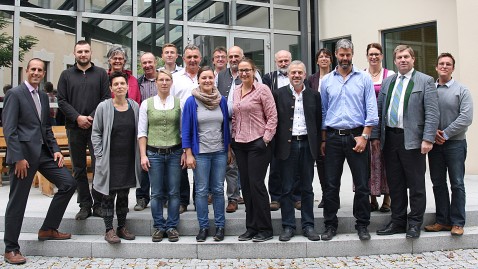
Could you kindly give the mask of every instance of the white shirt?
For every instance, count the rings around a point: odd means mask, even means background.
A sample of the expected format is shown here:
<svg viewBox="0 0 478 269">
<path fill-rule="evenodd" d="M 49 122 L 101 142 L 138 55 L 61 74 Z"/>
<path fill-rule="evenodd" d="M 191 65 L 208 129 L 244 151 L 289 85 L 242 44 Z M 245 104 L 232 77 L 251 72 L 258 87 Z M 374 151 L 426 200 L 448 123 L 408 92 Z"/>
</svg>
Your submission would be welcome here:
<svg viewBox="0 0 478 269">
<path fill-rule="evenodd" d="M 398 74 L 390 100 L 390 104 L 387 113 L 388 119 L 387 126 L 391 127 L 402 128 L 403 130 L 403 115 L 404 99 L 406 91 L 408 84 L 410 81 L 414 68 L 412 68 L 408 73 L 404 74 L 403 85 L 399 104 L 398 111 L 398 121 L 397 126 L 391 126 L 390 121 L 390 113 L 391 111 L 393 98 L 401 77 L 402 76 L 399 72 Z"/>
<path fill-rule="evenodd" d="M 147 114 L 148 106 L 148 98 L 141 103 L 141 104 L 139 112 L 138 129 L 138 138 L 144 137 L 148 137 L 148 118 Z M 170 94 L 166 99 L 165 105 L 162 104 L 159 96 L 157 95 L 156 95 L 152 97 L 153 99 L 154 108 L 157 110 L 170 110 L 174 108 L 174 97 Z"/>
<path fill-rule="evenodd" d="M 183 70 L 184 68 L 180 66 L 176 65 L 175 64 L 175 69 L 170 73 L 172 74 L 177 73 L 179 71 Z M 159 71 L 165 69 L 165 66 L 161 67 L 156 70 Z"/>
<path fill-rule="evenodd" d="M 292 131 L 292 135 L 295 136 L 307 135 L 307 130 L 306 126 L 304 110 L 303 103 L 303 92 L 305 88 L 305 85 L 303 88 L 300 93 L 297 93 L 292 85 L 290 85 L 290 88 L 294 97 L 295 101 L 294 108 L 293 122 Z"/>
<path fill-rule="evenodd" d="M 288 76 L 281 74 L 278 70 L 277 72 L 277 82 L 278 88 L 280 88 L 290 84 L 290 80 L 289 80 Z"/>
<path fill-rule="evenodd" d="M 198 87 L 198 82 L 197 75 L 191 79 L 185 68 L 173 74 L 173 84 L 170 91 L 170 94 L 180 99 L 181 110 L 182 110 L 186 101 L 191 95 L 193 89 Z"/>
</svg>

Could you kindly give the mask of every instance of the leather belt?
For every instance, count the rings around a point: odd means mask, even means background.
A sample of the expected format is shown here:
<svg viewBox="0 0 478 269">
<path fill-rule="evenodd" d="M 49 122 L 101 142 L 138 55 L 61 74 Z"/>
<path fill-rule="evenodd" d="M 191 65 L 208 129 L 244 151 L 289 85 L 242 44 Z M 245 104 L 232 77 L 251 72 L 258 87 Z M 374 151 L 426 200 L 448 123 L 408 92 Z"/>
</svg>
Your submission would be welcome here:
<svg viewBox="0 0 478 269">
<path fill-rule="evenodd" d="M 327 132 L 331 132 L 338 135 L 342 136 L 349 135 L 360 136 L 362 133 L 364 128 L 363 127 L 359 127 L 351 129 L 336 129 L 328 127 L 327 128 Z"/>
<path fill-rule="evenodd" d="M 388 127 L 387 125 L 386 130 L 387 132 L 391 132 L 397 134 L 402 134 L 404 133 L 404 129 L 400 128 Z"/>
<path fill-rule="evenodd" d="M 180 144 L 167 148 L 159 148 L 147 145 L 146 147 L 148 151 L 150 151 L 161 154 L 170 154 L 177 150 L 182 148 L 182 144 Z"/>
<path fill-rule="evenodd" d="M 297 136 L 292 135 L 292 138 L 290 138 L 294 141 L 299 141 L 308 139 L 308 136 L 307 135 L 303 135 Z"/>
</svg>

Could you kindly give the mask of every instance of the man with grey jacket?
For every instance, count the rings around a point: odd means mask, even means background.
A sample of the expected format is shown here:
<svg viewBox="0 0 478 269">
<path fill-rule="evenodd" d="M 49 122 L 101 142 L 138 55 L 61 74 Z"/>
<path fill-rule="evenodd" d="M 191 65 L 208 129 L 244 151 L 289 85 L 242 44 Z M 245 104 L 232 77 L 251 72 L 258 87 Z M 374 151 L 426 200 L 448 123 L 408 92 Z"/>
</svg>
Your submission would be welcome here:
<svg viewBox="0 0 478 269">
<path fill-rule="evenodd" d="M 378 128 L 374 128 L 372 138 L 380 138 L 382 148 L 384 156 L 388 183 L 390 189 L 392 218 L 390 223 L 383 228 L 377 231 L 377 235 L 388 235 L 406 232 L 406 238 L 416 238 L 420 237 L 420 231 L 426 206 L 425 174 L 426 168 L 426 155 L 433 147 L 439 121 L 438 96 L 433 78 L 415 70 L 414 65 L 415 58 L 413 49 L 406 45 L 398 45 L 393 52 L 394 62 L 398 69 L 398 73 L 384 80 L 378 98 L 378 111 L 380 122 Z M 407 217 L 408 203 L 410 203 L 411 210 Z M 406 189 L 409 188 L 409 196 Z"/>
</svg>

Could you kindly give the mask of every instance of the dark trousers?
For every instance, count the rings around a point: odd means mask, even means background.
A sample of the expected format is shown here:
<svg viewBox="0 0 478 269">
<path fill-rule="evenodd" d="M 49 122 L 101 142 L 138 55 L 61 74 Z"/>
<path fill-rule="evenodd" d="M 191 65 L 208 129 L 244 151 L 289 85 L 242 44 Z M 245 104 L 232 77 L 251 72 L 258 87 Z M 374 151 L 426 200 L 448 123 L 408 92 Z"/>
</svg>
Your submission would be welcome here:
<svg viewBox="0 0 478 269">
<path fill-rule="evenodd" d="M 317 171 L 319 179 L 319 181 L 322 191 L 322 199 L 325 203 L 324 197 L 325 183 L 325 156 L 321 155 L 319 155 L 317 160 L 316 161 Z"/>
<path fill-rule="evenodd" d="M 281 197 L 283 193 L 282 190 L 283 190 L 281 176 L 281 161 L 273 156 L 269 168 L 269 175 L 268 188 L 271 201 L 281 201 Z M 301 192 L 299 184 L 295 184 L 293 189 L 292 198 L 294 202 L 301 201 Z M 300 179 L 299 178 L 299 173 L 295 173 L 295 177 L 297 183 Z"/>
<path fill-rule="evenodd" d="M 360 153 L 353 151 L 356 143 L 353 135 L 339 135 L 332 132 L 327 132 L 325 160 L 325 187 L 324 222 L 326 227 L 332 227 L 337 228 L 338 224 L 337 212 L 340 207 L 340 197 L 339 195 L 344 162 L 346 159 L 352 174 L 355 189 L 353 207 L 353 214 L 356 219 L 356 228 L 359 226 L 368 226 L 370 222 L 370 206 L 369 201 L 370 189 L 368 184 L 369 174 L 369 147 L 366 147 L 364 151 Z"/>
<path fill-rule="evenodd" d="M 91 128 L 87 129 L 76 128 L 74 129 L 66 129 L 69 143 L 69 148 L 73 169 L 73 176 L 77 183 L 77 201 L 80 207 L 85 207 L 89 208 L 94 207 L 101 207 L 101 202 L 102 194 L 101 194 L 92 188 L 91 193 L 87 176 L 87 147 L 91 157 L 91 168 L 94 173 L 95 162 L 94 151 L 91 140 Z"/>
<path fill-rule="evenodd" d="M 116 212 L 118 219 L 118 228 L 125 226 L 125 222 L 127 213 L 129 212 L 128 203 L 129 188 L 125 188 L 127 189 L 123 189 L 111 190 L 109 191 L 109 195 L 103 195 L 101 204 L 103 215 L 104 222 L 105 224 L 106 230 L 113 229 L 113 221 L 115 205 L 115 196 L 116 198 Z"/>
<path fill-rule="evenodd" d="M 58 229 L 63 216 L 69 202 L 76 189 L 76 183 L 69 171 L 65 168 L 59 168 L 57 162 L 53 161 L 53 158 L 47 148 L 43 146 L 39 160 L 29 160 L 29 167 L 27 171 L 27 177 L 23 179 L 17 178 L 14 173 L 15 165 L 11 166 L 9 172 L 10 187 L 9 200 L 6 208 L 5 219 L 5 230 L 4 234 L 5 252 L 9 252 L 15 250 L 19 250 L 20 248 L 18 241 L 22 225 L 27 202 L 33 179 L 36 172 L 38 171 L 58 188 L 58 192 L 54 195 L 41 229 L 45 230 L 50 229 Z"/>
<path fill-rule="evenodd" d="M 423 221 L 423 217 L 426 207 L 425 170 L 426 172 L 426 155 L 421 153 L 421 149 L 416 149 L 406 150 L 404 146 L 404 133 L 395 133 L 387 130 L 385 144 L 383 149 L 387 180 L 390 192 L 392 217 L 392 222 L 398 226 L 407 227 L 407 221 L 409 225 L 416 225 L 420 227 Z M 410 199 L 410 212 L 407 219 L 408 198 Z M 407 188 L 410 196 L 408 197 Z"/>
<path fill-rule="evenodd" d="M 314 217 L 313 210 L 314 196 L 312 184 L 314 176 L 314 160 L 311 154 L 308 139 L 304 140 L 292 140 L 290 147 L 290 153 L 287 159 L 279 161 L 280 167 L 280 177 L 282 181 L 281 213 L 282 217 L 282 226 L 287 227 L 296 228 L 295 213 L 294 206 L 295 200 L 293 197 L 293 192 L 295 188 L 300 187 L 301 193 L 300 197 L 301 203 L 301 219 L 302 229 L 309 227 L 314 227 Z M 298 174 L 298 178 L 295 176 Z"/>
<path fill-rule="evenodd" d="M 148 172 L 147 172 L 143 170 L 141 171 L 140 180 L 140 187 L 136 189 L 136 198 L 139 199 L 145 199 L 146 201 L 146 205 L 149 203 L 150 199 L 150 184 Z"/>
<path fill-rule="evenodd" d="M 467 152 L 467 143 L 465 139 L 463 140 L 448 140 L 442 145 L 434 145 L 432 150 L 428 154 L 430 173 L 435 198 L 436 212 L 436 222 L 440 224 L 449 225 L 455 225 L 463 227 L 465 225 L 466 213 L 465 209 L 466 199 L 466 195 L 464 182 L 465 168 L 465 163 Z M 451 202 L 450 199 L 447 181 L 447 171 L 451 187 Z"/>
<path fill-rule="evenodd" d="M 190 200 L 191 194 L 190 185 L 188 175 L 188 169 L 182 169 L 181 172 L 180 192 L 180 205 L 184 205 L 186 206 L 190 204 Z"/>
<path fill-rule="evenodd" d="M 266 146 L 262 138 L 246 143 L 239 143 L 233 142 L 232 144 L 235 153 L 241 179 L 241 184 L 246 210 L 246 229 L 254 231 L 272 231 L 272 225 L 268 193 L 264 181 L 268 166 L 271 159 L 272 152 L 270 147 Z"/>
</svg>

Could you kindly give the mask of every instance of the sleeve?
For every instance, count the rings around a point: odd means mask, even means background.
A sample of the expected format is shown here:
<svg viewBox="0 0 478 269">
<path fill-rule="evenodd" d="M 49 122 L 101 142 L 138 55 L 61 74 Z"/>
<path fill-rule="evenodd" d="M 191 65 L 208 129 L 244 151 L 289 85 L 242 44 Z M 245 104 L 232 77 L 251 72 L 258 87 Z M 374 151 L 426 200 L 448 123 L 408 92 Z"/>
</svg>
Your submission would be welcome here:
<svg viewBox="0 0 478 269">
<path fill-rule="evenodd" d="M 426 141 L 431 142 L 435 141 L 435 136 L 438 128 L 439 120 L 440 116 L 438 106 L 438 94 L 432 77 L 428 77 L 425 87 L 425 91 L 423 97 L 423 101 L 425 117 L 425 122 L 422 140 Z"/>
<path fill-rule="evenodd" d="M 73 122 L 76 122 L 77 118 L 81 115 L 76 110 L 70 103 L 70 101 L 68 97 L 68 81 L 67 74 L 68 70 L 66 70 L 61 73 L 58 83 L 57 87 L 58 97 L 58 105 L 61 111 L 62 111 L 66 118 Z"/>
<path fill-rule="evenodd" d="M 26 159 L 22 151 L 21 144 L 19 140 L 17 129 L 20 110 L 20 103 L 17 95 L 10 90 L 7 93 L 4 99 L 4 104 L 2 114 L 3 133 L 6 141 L 7 149 L 7 161 L 10 163 L 14 163 L 21 160 Z"/>
<path fill-rule="evenodd" d="M 145 99 L 141 104 L 139 111 L 138 130 L 138 139 L 142 137 L 147 137 L 148 135 L 148 117 L 147 113 L 148 107 L 147 100 L 149 99 Z"/>
<path fill-rule="evenodd" d="M 264 112 L 266 120 L 264 139 L 268 141 L 272 140 L 273 136 L 275 135 L 278 121 L 276 105 L 272 93 L 268 87 L 264 87 L 264 90 L 262 90 L 262 95 L 261 95 Z"/>
<path fill-rule="evenodd" d="M 193 126 L 192 120 L 193 122 L 193 113 L 192 109 L 194 109 L 194 96 L 190 96 L 185 103 L 183 110 L 182 123 L 182 131 L 181 129 L 182 137 L 182 147 L 185 148 L 192 148 L 192 143 L 193 129 L 192 124 Z"/>
<path fill-rule="evenodd" d="M 322 127 L 321 125 L 322 130 L 326 130 L 326 126 L 325 123 L 327 114 L 328 106 L 328 94 L 326 86 L 326 80 L 324 77 L 323 80 L 321 84 L 320 91 L 322 107 Z"/>
<path fill-rule="evenodd" d="M 101 93 L 100 102 L 104 101 L 104 100 L 112 98 L 111 97 L 111 92 L 109 88 L 109 78 L 107 73 L 104 69 L 100 68 L 99 68 L 101 71 L 102 72 L 100 81 L 101 81 L 100 91 Z M 96 109 L 90 113 L 90 116 L 94 118 Z"/>
<path fill-rule="evenodd" d="M 377 101 L 374 88 L 372 79 L 367 75 L 364 75 L 364 95 L 366 107 L 366 114 L 364 126 L 368 127 L 373 126 L 377 126 L 378 122 Z"/>
<path fill-rule="evenodd" d="M 96 110 L 97 112 L 95 117 L 93 121 L 91 139 L 94 151 L 94 154 L 96 158 L 98 158 L 102 156 L 103 152 L 102 144 L 102 140 L 104 128 L 103 121 L 104 123 L 104 106 L 107 105 L 103 102 L 98 105 L 98 106 Z"/>
<path fill-rule="evenodd" d="M 448 126 L 443 130 L 447 138 L 447 139 L 456 135 L 462 132 L 466 128 L 471 125 L 473 118 L 473 103 L 471 94 L 467 88 L 463 87 L 460 94 L 460 101 L 459 114 L 457 118 Z"/>
</svg>

